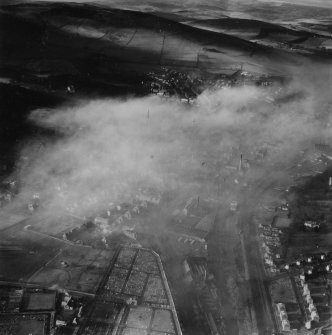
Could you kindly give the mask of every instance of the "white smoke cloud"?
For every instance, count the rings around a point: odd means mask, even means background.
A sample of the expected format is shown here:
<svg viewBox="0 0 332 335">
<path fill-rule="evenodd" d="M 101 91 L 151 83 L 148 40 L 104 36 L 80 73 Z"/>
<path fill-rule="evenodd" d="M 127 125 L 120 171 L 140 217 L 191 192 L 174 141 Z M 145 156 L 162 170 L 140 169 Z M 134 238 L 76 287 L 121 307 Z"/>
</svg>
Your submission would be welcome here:
<svg viewBox="0 0 332 335">
<path fill-rule="evenodd" d="M 321 121 L 314 116 L 319 105 L 314 90 L 305 98 L 278 106 L 264 101 L 265 97 L 269 94 L 266 89 L 254 87 L 239 87 L 211 91 L 207 90 L 197 99 L 199 107 L 192 107 L 154 97 L 81 101 L 70 107 L 60 107 L 50 111 L 36 110 L 31 115 L 31 120 L 43 127 L 49 127 L 63 133 L 62 137 L 55 142 L 46 144 L 45 150 L 34 158 L 28 169 L 21 171 L 24 193 L 28 194 L 37 189 L 48 202 L 45 208 L 52 214 L 72 209 L 83 215 L 89 215 L 103 209 L 111 202 L 115 203 L 132 199 L 140 188 L 150 187 L 161 192 L 170 189 L 177 189 L 180 195 L 185 189 L 212 195 L 216 191 L 215 176 L 223 173 L 225 164 L 234 164 L 230 158 L 234 147 L 243 151 L 245 156 L 253 158 L 256 150 L 267 145 L 269 149 L 269 161 L 286 160 L 321 133 Z M 27 146 L 22 153 L 31 155 L 32 150 Z"/>
</svg>

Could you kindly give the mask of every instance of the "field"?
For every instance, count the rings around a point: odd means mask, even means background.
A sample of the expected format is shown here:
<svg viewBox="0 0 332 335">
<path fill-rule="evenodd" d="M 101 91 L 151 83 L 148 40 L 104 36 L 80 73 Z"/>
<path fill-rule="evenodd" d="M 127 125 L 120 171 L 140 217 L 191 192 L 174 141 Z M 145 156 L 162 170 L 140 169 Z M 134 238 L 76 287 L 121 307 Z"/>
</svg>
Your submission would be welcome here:
<svg viewBox="0 0 332 335">
<path fill-rule="evenodd" d="M 59 241 L 49 238 L 42 237 L 21 228 L 14 227 L 2 234 L 3 238 L 2 243 L 6 244 L 6 248 L 2 249 L 0 253 L 0 259 L 1 269 L 0 278 L 3 280 L 8 280 L 17 281 L 21 279 L 25 280 L 31 276 L 36 271 L 55 256 L 66 244 L 61 241 Z"/>
<path fill-rule="evenodd" d="M 124 291 L 124 293 L 131 295 L 136 295 L 140 296 L 142 294 L 147 276 L 147 274 L 142 272 L 132 271 L 126 284 Z"/>
<path fill-rule="evenodd" d="M 9 314 L 11 315 L 2 314 L 0 317 L 0 335 L 24 335 L 29 334 L 38 335 L 42 335 L 46 334 L 47 323 L 49 322 L 49 317 L 45 314 L 33 314 L 17 315 Z"/>
<path fill-rule="evenodd" d="M 55 308 L 55 292 L 51 293 L 39 293 L 35 292 L 37 293 L 29 293 L 28 298 L 27 305 L 25 309 L 30 311 L 37 310 L 54 310 Z"/>
<path fill-rule="evenodd" d="M 140 306 L 136 308 L 131 308 L 126 322 L 129 327 L 147 329 L 149 326 L 152 315 L 152 310 L 149 308 L 141 306 Z"/>
<path fill-rule="evenodd" d="M 322 227 L 320 232 L 305 232 L 302 230 L 294 232 L 291 237 L 288 243 L 287 257 L 291 258 L 300 254 L 308 254 L 322 252 L 328 252 L 331 250 L 332 232 L 332 227 Z"/>
<path fill-rule="evenodd" d="M 121 292 L 124 285 L 127 279 L 127 275 L 129 271 L 130 270 L 114 267 L 112 270 L 111 275 L 110 275 L 106 285 L 106 288 L 109 290 L 119 293 Z"/>
<path fill-rule="evenodd" d="M 147 331 L 145 330 L 139 329 L 135 329 L 126 327 L 123 331 L 121 335 L 147 335 Z"/>
<path fill-rule="evenodd" d="M 96 322 L 100 322 L 110 324 L 114 323 L 121 309 L 121 305 L 114 303 L 105 303 L 101 304 L 96 304 L 90 319 Z"/>
<path fill-rule="evenodd" d="M 160 310 L 155 310 L 154 316 L 151 327 L 154 329 L 165 332 L 174 333 L 175 333 L 171 312 L 170 311 L 165 309 L 166 310 L 158 309 Z"/>
<path fill-rule="evenodd" d="M 122 247 L 117 254 L 117 259 L 112 261 L 113 267 L 102 290 L 99 292 L 87 321 L 84 327 L 84 334 L 100 334 L 113 332 L 119 335 L 144 335 L 155 333 L 167 335 L 170 334 L 179 334 L 178 321 L 174 308 L 171 302 L 170 292 L 166 288 L 167 284 L 163 280 L 160 273 L 159 275 L 143 272 L 138 264 L 142 265 L 145 270 L 143 259 L 147 260 L 149 264 L 153 269 L 158 268 L 159 272 L 163 271 L 162 267 L 159 267 L 160 260 L 156 254 L 150 250 L 139 248 Z M 128 298 L 135 298 L 136 304 L 130 304 Z M 134 263 L 140 253 L 141 257 L 139 264 Z M 138 265 L 135 270 L 133 267 L 134 264 Z M 156 263 L 152 267 L 152 261 Z M 117 267 L 120 263 L 123 267 Z"/>
<path fill-rule="evenodd" d="M 164 290 L 161 278 L 158 276 L 150 276 L 147 283 L 147 287 L 144 293 L 144 300 L 150 302 L 166 304 L 168 304 L 168 301 L 166 297 L 165 290 Z"/>
<path fill-rule="evenodd" d="M 260 31 L 260 26 L 256 27 L 254 22 L 245 22 L 245 27 L 233 35 L 234 29 L 228 29 L 230 22 L 225 23 L 226 31 L 228 35 L 211 30 L 207 27 L 202 25 L 198 28 L 161 17 L 139 12 L 126 12 L 119 10 L 107 10 L 90 6 L 81 12 L 81 6 L 74 4 L 67 4 L 60 13 L 56 12 L 57 5 L 52 5 L 45 13 L 42 6 L 32 5 L 28 8 L 18 6 L 15 10 L 25 16 L 24 22 L 11 11 L 4 13 L 9 15 L 4 22 L 4 46 L 9 52 L 3 57 L 5 62 L 22 67 L 22 72 L 26 71 L 25 57 L 29 57 L 40 69 L 40 60 L 39 47 L 34 38 L 27 39 L 24 33 L 33 27 L 39 35 L 43 35 L 44 26 L 35 27 L 32 23 L 41 12 L 47 17 L 45 23 L 49 32 L 48 42 L 44 47 L 43 64 L 49 64 L 52 69 L 50 76 L 61 73 L 76 74 L 89 72 L 94 74 L 93 78 L 99 82 L 113 82 L 115 77 L 124 75 L 132 65 L 141 74 L 155 65 L 185 67 L 192 70 L 202 69 L 219 73 L 232 73 L 243 66 L 245 70 L 268 74 L 281 74 L 281 63 L 289 64 L 293 59 L 301 56 L 289 53 L 285 50 L 279 50 L 275 53 L 269 51 L 255 43 L 236 38 L 249 30 Z M 78 11 L 79 19 L 73 14 L 73 10 Z M 98 49 L 98 58 L 94 51 Z M 80 62 L 72 61 L 80 58 Z M 13 33 L 12 24 L 16 29 Z M 63 49 L 68 50 L 64 55 Z M 239 26 L 237 21 L 234 26 Z M 109 66 L 103 66 L 104 62 Z"/>
<path fill-rule="evenodd" d="M 54 236 L 58 236 L 62 238 L 62 234 L 82 225 L 83 221 L 68 215 L 64 215 L 53 219 L 45 217 L 34 217 L 34 219 L 29 220 L 29 224 L 32 226 L 28 228 L 33 230 L 50 235 Z"/>
<path fill-rule="evenodd" d="M 146 62 L 147 60 L 153 63 L 159 63 L 160 58 L 163 47 L 163 35 L 158 32 L 151 32 L 150 30 L 140 29 L 135 34 L 129 42 L 128 40 L 128 44 L 126 47 L 126 51 L 130 53 L 131 52 L 136 52 L 136 56 L 135 61 L 140 62 Z M 146 52 L 146 47 L 148 44 L 150 45 L 149 52 Z"/>
<path fill-rule="evenodd" d="M 295 303 L 297 302 L 293 287 L 291 281 L 289 277 L 284 277 L 286 278 L 281 278 L 272 282 L 270 286 L 270 290 L 272 298 L 275 303 Z"/>
<path fill-rule="evenodd" d="M 100 250 L 79 246 L 66 246 L 56 257 L 30 277 L 29 282 L 49 287 L 60 287 L 69 290 L 75 290 L 90 293 L 94 293 L 97 289 L 100 282 L 104 275 L 113 256 L 113 251 Z"/>
<path fill-rule="evenodd" d="M 130 268 L 137 252 L 137 250 L 133 249 L 122 249 L 116 261 L 116 266 L 124 268 Z"/>
<path fill-rule="evenodd" d="M 25 220 L 27 217 L 26 215 L 22 214 L 18 214 L 14 213 L 8 214 L 1 213 L 0 218 L 0 228 L 3 229 L 7 227 L 9 227 L 20 222 L 21 221 Z"/>
<path fill-rule="evenodd" d="M 20 320 L 19 323 L 19 329 L 17 335 L 24 335 L 28 334 L 39 335 L 44 335 L 45 333 L 45 327 L 44 322 L 43 322 L 36 320 Z"/>
<path fill-rule="evenodd" d="M 140 250 L 134 264 L 133 269 L 149 273 L 158 273 L 159 271 L 157 264 L 156 264 L 154 256 L 149 252 Z"/>
</svg>

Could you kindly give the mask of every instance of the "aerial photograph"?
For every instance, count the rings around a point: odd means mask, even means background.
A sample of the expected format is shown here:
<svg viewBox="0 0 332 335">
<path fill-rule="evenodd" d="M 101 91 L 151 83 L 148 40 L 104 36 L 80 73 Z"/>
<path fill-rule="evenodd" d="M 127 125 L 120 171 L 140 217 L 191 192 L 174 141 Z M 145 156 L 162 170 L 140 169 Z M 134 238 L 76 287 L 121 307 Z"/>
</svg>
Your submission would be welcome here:
<svg viewBox="0 0 332 335">
<path fill-rule="evenodd" d="M 332 0 L 1 0 L 0 8 L 0 335 L 332 335 Z"/>
</svg>

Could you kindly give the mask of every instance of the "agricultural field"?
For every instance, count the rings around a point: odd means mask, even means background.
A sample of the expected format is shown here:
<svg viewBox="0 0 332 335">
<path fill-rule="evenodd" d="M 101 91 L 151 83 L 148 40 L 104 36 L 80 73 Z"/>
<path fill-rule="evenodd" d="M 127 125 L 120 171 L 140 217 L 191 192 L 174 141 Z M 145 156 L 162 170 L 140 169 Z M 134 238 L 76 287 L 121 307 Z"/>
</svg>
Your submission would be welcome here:
<svg viewBox="0 0 332 335">
<path fill-rule="evenodd" d="M 321 252 L 328 252 L 331 250 L 332 232 L 332 224 L 327 224 L 322 226 L 319 232 L 309 231 L 303 231 L 302 227 L 296 231 L 291 233 L 290 239 L 288 243 L 287 254 L 287 258 L 291 258 L 300 254 L 309 254 Z"/>
<path fill-rule="evenodd" d="M 161 278 L 158 276 L 150 276 L 147 283 L 147 287 L 144 293 L 144 300 L 148 302 L 158 303 L 163 304 L 168 304 L 168 302 Z"/>
<path fill-rule="evenodd" d="M 147 274 L 142 272 L 132 271 L 124 289 L 124 293 L 131 295 L 135 295 L 139 296 L 142 294 L 147 276 Z"/>
<path fill-rule="evenodd" d="M 41 285 L 45 287 L 55 287 L 64 288 L 68 290 L 75 290 L 90 293 L 95 293 L 99 284 L 106 272 L 109 264 L 113 256 L 113 252 L 108 250 L 98 250 L 86 247 L 78 246 L 66 246 L 56 257 L 40 269 L 30 277 L 29 282 Z"/>
<path fill-rule="evenodd" d="M 62 234 L 82 225 L 84 223 L 83 221 L 68 215 L 63 215 L 55 218 L 39 217 L 35 216 L 33 220 L 29 220 L 30 227 L 28 228 L 31 230 L 43 233 L 49 235 L 56 236 L 62 238 Z"/>
<path fill-rule="evenodd" d="M 101 322 L 109 324 L 113 324 L 115 322 L 118 315 L 121 309 L 121 305 L 119 304 L 113 303 L 109 302 L 111 303 L 104 303 L 96 304 L 96 305 L 91 316 L 91 320 L 93 320 L 97 322 Z"/>
<path fill-rule="evenodd" d="M 17 281 L 21 280 L 25 281 L 34 273 L 57 255 L 66 244 L 58 240 L 41 236 L 19 228 L 14 227 L 4 233 L 3 246 L 0 253 L 0 261 L 1 267 L 0 280 L 6 280 Z"/>
<path fill-rule="evenodd" d="M 129 271 L 130 270 L 114 267 L 110 275 L 106 284 L 105 289 L 113 291 L 119 293 L 121 292 L 124 285 L 127 279 L 127 275 Z"/>
<path fill-rule="evenodd" d="M 152 315 L 152 309 L 147 307 L 141 306 L 140 306 L 136 308 L 131 308 L 127 319 L 126 324 L 130 327 L 143 329 L 147 329 L 149 326 Z"/>
<path fill-rule="evenodd" d="M 123 331 L 121 335 L 148 335 L 147 330 L 131 328 L 126 327 Z"/>
<path fill-rule="evenodd" d="M 171 311 L 164 309 L 157 309 L 159 310 L 155 310 L 154 316 L 151 327 L 153 329 L 165 332 L 171 333 L 175 333 L 175 330 L 171 313 Z"/>
<path fill-rule="evenodd" d="M 134 264 L 133 268 L 138 271 L 141 271 L 149 273 L 158 273 L 159 271 L 155 258 L 150 252 L 142 250 L 140 250 Z"/>
</svg>

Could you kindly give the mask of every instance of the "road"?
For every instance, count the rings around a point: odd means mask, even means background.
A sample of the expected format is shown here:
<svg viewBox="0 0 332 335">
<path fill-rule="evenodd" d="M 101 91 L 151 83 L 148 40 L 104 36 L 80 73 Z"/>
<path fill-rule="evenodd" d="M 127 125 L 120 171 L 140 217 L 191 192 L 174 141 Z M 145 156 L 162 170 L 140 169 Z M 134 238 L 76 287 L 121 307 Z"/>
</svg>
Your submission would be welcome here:
<svg viewBox="0 0 332 335">
<path fill-rule="evenodd" d="M 274 317 L 272 303 L 268 288 L 269 279 L 266 275 L 262 257 L 259 246 L 259 241 L 257 227 L 252 219 L 253 213 L 258 203 L 263 197 L 265 193 L 273 188 L 278 182 L 279 175 L 286 174 L 293 168 L 296 158 L 292 158 L 294 159 L 286 165 L 281 163 L 272 167 L 263 174 L 260 179 L 255 182 L 250 188 L 245 191 L 240 193 L 240 208 L 238 226 L 243 234 L 244 246 L 246 253 L 246 258 L 248 262 L 249 280 L 251 291 L 251 302 L 257 317 L 257 323 L 259 334 L 263 335 L 267 334 L 271 334 L 273 329 L 277 330 L 277 326 Z M 278 170 L 278 174 L 274 173 Z"/>
<path fill-rule="evenodd" d="M 237 217 L 230 214 L 226 206 L 220 208 L 216 216 L 215 222 L 212 234 L 208 242 L 208 253 L 212 270 L 216 278 L 216 282 L 220 296 L 222 308 L 222 314 L 225 322 L 226 332 L 227 334 L 234 335 L 239 334 L 238 323 L 238 319 L 234 307 L 236 306 L 236 302 L 228 287 L 229 280 L 236 277 L 236 269 L 234 253 L 234 249 L 239 246 L 237 232 L 235 224 Z"/>
<path fill-rule="evenodd" d="M 215 275 L 223 307 L 223 313 L 227 334 L 236 335 L 245 331 L 250 335 L 257 332 L 257 327 L 260 334 L 264 334 L 267 329 L 271 330 L 275 328 L 271 307 L 271 300 L 268 293 L 267 286 L 267 279 L 265 274 L 254 224 L 251 219 L 252 215 L 253 203 L 257 202 L 257 197 L 251 197 L 246 193 L 242 194 L 240 211 L 237 213 L 230 212 L 227 206 L 223 206 L 219 209 L 216 219 L 214 229 L 208 244 L 209 261 L 212 263 L 212 269 Z M 240 275 L 236 263 L 236 258 L 239 254 L 242 259 L 241 262 L 244 266 Z M 237 285 L 237 289 L 230 290 L 229 285 L 229 280 L 234 280 Z M 251 320 L 243 320 L 243 315 L 252 316 Z M 247 310 L 249 314 L 240 314 Z M 242 328 L 242 332 L 238 327 Z"/>
<path fill-rule="evenodd" d="M 263 171 L 259 179 L 246 189 L 239 189 L 237 198 L 240 206 L 238 213 L 232 215 L 227 206 L 221 206 L 218 212 L 211 238 L 208 244 L 209 259 L 218 284 L 218 288 L 221 296 L 227 334 L 234 335 L 247 331 L 248 335 L 256 332 L 258 327 L 259 335 L 271 334 L 273 329 L 277 329 L 272 308 L 272 303 L 268 288 L 269 280 L 266 276 L 262 257 L 260 252 L 257 229 L 252 219 L 253 213 L 260 199 L 279 182 L 280 175 L 286 175 L 295 163 L 290 161 L 287 165 L 280 163 Z M 252 319 L 245 323 L 236 312 L 236 308 L 240 312 L 246 309 Z M 243 265 L 242 274 L 239 276 L 236 266 L 236 254 L 241 255 Z M 228 284 L 230 278 L 234 279 L 237 285 L 237 293 L 229 289 Z M 241 298 L 233 299 L 238 293 Z M 238 328 L 242 326 L 242 331 Z"/>
<path fill-rule="evenodd" d="M 248 262 L 249 278 L 249 285 L 251 289 L 251 303 L 257 317 L 257 326 L 260 334 L 271 334 L 272 330 L 276 328 L 273 316 L 272 307 L 272 302 L 268 290 L 268 278 L 266 277 L 262 258 L 259 247 L 256 228 L 251 218 L 251 214 L 248 208 L 244 202 L 239 221 L 239 227 L 241 225 L 244 236 L 244 245 L 246 253 L 246 257 Z"/>
</svg>

